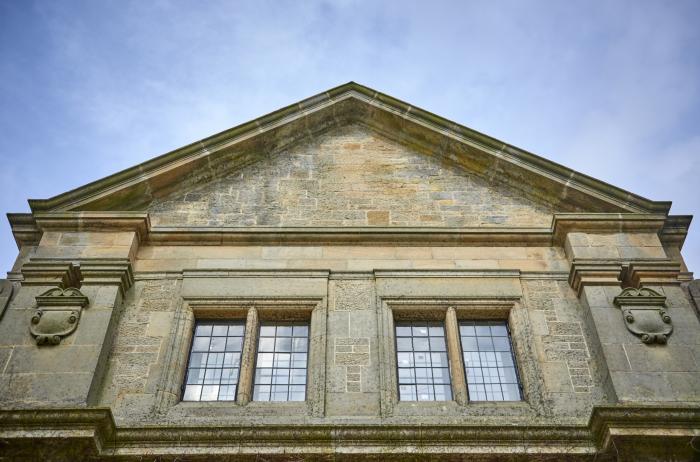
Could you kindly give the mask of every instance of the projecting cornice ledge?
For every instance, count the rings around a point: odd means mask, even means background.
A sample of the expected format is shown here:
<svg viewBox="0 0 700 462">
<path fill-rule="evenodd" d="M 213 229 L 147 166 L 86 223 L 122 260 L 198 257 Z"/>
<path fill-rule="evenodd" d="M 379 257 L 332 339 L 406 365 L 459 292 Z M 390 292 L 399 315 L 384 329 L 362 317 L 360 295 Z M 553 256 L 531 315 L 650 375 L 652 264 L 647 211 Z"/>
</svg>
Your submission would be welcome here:
<svg viewBox="0 0 700 462">
<path fill-rule="evenodd" d="M 602 454 L 640 446 L 652 451 L 661 448 L 668 454 L 678 456 L 673 460 L 693 460 L 697 446 L 696 435 L 700 434 L 700 408 L 695 403 L 686 405 L 612 406 L 595 407 L 588 425 L 402 425 L 373 423 L 355 424 L 334 424 L 190 426 L 152 423 L 144 427 L 117 426 L 109 409 L 0 410 L 0 448 L 5 456 L 15 461 L 30 456 L 32 460 L 44 454 L 51 454 L 51 460 L 72 460 L 76 456 L 118 457 L 122 460 L 142 460 L 145 455 L 149 457 L 187 455 L 207 456 L 209 460 L 229 459 L 233 454 L 242 457 L 264 454 L 267 460 L 276 460 L 290 453 L 307 456 L 334 454 L 336 460 L 383 454 L 387 460 L 400 460 L 408 454 L 439 455 L 460 453 L 494 459 L 532 457 L 565 457 L 569 460 L 593 460 Z"/>
<path fill-rule="evenodd" d="M 690 222 L 690 217 L 639 213 L 593 213 L 589 214 L 569 213 L 555 214 L 549 228 L 474 227 L 470 228 L 426 227 L 187 227 L 152 226 L 148 212 L 60 212 L 37 212 L 33 214 L 7 214 L 15 239 L 20 248 L 24 245 L 37 245 L 44 231 L 132 231 L 136 233 L 140 241 L 152 245 L 186 244 L 199 245 L 239 245 L 292 244 L 302 245 L 337 244 L 460 245 L 541 246 L 562 245 L 568 232 L 602 233 L 629 232 L 648 232 L 658 233 L 663 243 L 682 245 Z"/>
</svg>

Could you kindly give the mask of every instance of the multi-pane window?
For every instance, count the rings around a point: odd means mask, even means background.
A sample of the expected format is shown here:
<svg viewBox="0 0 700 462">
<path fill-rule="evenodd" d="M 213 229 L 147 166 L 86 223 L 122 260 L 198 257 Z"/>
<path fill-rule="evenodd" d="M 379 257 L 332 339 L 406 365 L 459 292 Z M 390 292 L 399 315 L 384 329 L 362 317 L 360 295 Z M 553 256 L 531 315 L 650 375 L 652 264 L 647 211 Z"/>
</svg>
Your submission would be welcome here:
<svg viewBox="0 0 700 462">
<path fill-rule="evenodd" d="M 254 401 L 304 401 L 306 392 L 309 329 L 308 324 L 296 323 L 263 323 L 260 327 L 255 372 L 253 397 Z"/>
<path fill-rule="evenodd" d="M 196 326 L 188 365 L 183 397 L 184 401 L 216 401 L 235 400 L 239 375 L 242 349 L 245 326 L 243 322 L 199 322 Z"/>
<path fill-rule="evenodd" d="M 399 395 L 401 401 L 439 401 L 452 399 L 450 373 L 446 346 L 444 324 L 435 322 L 405 322 L 396 324 L 396 337 Z"/>
<path fill-rule="evenodd" d="M 520 387 L 509 334 L 506 321 L 460 321 L 459 326 L 469 397 L 470 401 L 516 401 L 521 399 Z"/>
</svg>

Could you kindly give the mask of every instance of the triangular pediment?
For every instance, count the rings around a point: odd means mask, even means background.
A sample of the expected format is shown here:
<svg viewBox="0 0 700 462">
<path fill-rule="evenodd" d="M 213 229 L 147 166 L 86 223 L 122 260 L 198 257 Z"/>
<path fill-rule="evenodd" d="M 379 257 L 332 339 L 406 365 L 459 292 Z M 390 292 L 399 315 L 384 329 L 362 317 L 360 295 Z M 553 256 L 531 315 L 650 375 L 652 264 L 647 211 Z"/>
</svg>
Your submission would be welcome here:
<svg viewBox="0 0 700 462">
<path fill-rule="evenodd" d="M 332 141 L 332 133 L 360 133 L 367 139 L 377 139 L 391 150 L 403 152 L 404 159 L 413 159 L 413 170 L 391 170 L 391 165 L 382 164 L 382 156 L 371 157 L 367 151 L 353 153 L 348 146 L 343 155 L 348 162 L 361 157 L 366 158 L 366 165 L 357 167 L 358 180 L 381 173 L 386 182 L 376 199 L 393 196 L 396 202 L 392 207 L 399 210 L 401 201 L 409 197 L 413 200 L 460 201 L 456 199 L 440 199 L 439 188 L 444 181 L 443 174 L 451 180 L 449 197 L 460 197 L 473 202 L 454 205 L 444 202 L 444 213 L 438 222 L 444 227 L 463 223 L 496 224 L 503 220 L 521 223 L 521 213 L 536 217 L 564 211 L 647 213 L 668 213 L 670 202 L 654 202 L 599 181 L 355 83 L 351 82 L 247 123 L 187 146 L 106 178 L 49 199 L 29 201 L 33 212 L 151 210 L 156 215 L 179 197 L 184 201 L 201 190 L 214 194 L 215 185 L 233 188 L 258 182 L 257 191 L 267 191 L 265 184 L 278 178 L 286 156 L 301 156 L 305 146 Z M 256 223 L 274 225 L 278 220 L 273 213 L 288 194 L 278 190 L 280 195 L 268 194 L 266 198 L 275 201 L 257 204 L 264 210 L 271 210 L 269 218 L 256 218 Z M 470 212 L 480 207 L 491 208 L 490 217 L 508 216 L 484 220 L 482 215 Z M 413 221 L 414 225 L 434 223 L 430 208 L 421 211 L 426 221 Z M 456 206 L 455 213 L 464 213 L 465 219 L 448 219 L 448 207 Z M 231 206 L 221 208 L 207 199 L 211 214 Z M 317 199 L 332 195 L 332 188 L 317 192 Z M 433 196 L 417 197 L 434 186 Z M 395 223 L 407 222 L 396 211 Z M 409 188 L 417 187 L 422 193 L 407 194 Z M 194 213 L 198 225 L 208 221 Z M 337 223 L 341 218 L 330 218 L 320 222 Z M 329 176 L 324 187 L 332 187 L 334 182 Z M 510 207 L 501 214 L 498 208 L 504 204 Z M 342 201 L 348 201 L 348 193 L 343 193 Z M 351 226 L 354 218 L 343 218 Z M 349 173 L 337 169 L 334 174 Z M 427 169 L 422 179 L 421 168 Z M 231 214 L 230 221 L 239 223 Z M 378 212 L 391 207 L 377 208 Z"/>
<path fill-rule="evenodd" d="M 260 154 L 254 161 L 218 178 L 199 181 L 196 174 L 189 177 L 179 190 L 153 200 L 146 208 L 154 226 L 192 226 L 241 227 L 277 226 L 281 227 L 414 226 L 439 227 L 548 227 L 557 208 L 525 197 L 512 187 L 482 178 L 450 160 L 420 153 L 405 144 L 387 138 L 361 124 L 351 123 L 297 143 L 280 152 Z"/>
</svg>

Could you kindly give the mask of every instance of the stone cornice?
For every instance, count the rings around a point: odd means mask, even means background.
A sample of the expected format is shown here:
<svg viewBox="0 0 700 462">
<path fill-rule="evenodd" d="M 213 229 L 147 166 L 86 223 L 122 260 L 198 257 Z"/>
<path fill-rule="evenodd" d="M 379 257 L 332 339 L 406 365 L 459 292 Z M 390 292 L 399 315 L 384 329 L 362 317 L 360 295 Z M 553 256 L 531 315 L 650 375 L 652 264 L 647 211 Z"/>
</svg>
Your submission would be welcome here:
<svg viewBox="0 0 700 462">
<path fill-rule="evenodd" d="M 663 228 L 659 234 L 661 242 L 666 245 L 675 246 L 681 249 L 684 243 L 693 217 L 690 215 L 673 215 L 671 216 L 667 216 Z"/>
<path fill-rule="evenodd" d="M 28 245 L 36 245 L 39 241 L 43 232 L 37 227 L 35 219 L 31 213 L 8 213 L 7 218 L 18 249 Z"/>
<path fill-rule="evenodd" d="M 657 405 L 639 406 L 629 405 L 607 406 L 598 406 L 594 408 L 588 426 L 596 446 L 604 450 L 609 450 L 616 438 L 621 437 L 628 439 L 646 440 L 648 442 L 654 438 L 663 440 L 672 445 L 674 440 L 682 440 L 677 444 L 690 445 L 700 432 L 700 407 L 697 403 L 686 405 Z M 700 451 L 700 446 L 695 446 L 695 451 Z"/>
<path fill-rule="evenodd" d="M 619 213 L 555 214 L 550 228 L 475 227 L 471 228 L 411 227 L 178 227 L 152 226 L 147 212 L 39 212 L 34 214 L 8 214 L 18 245 L 37 245 L 43 231 L 102 231 L 107 232 L 130 231 L 135 232 L 141 242 L 151 245 L 272 245 L 282 244 L 293 245 L 318 245 L 323 244 L 346 245 L 440 245 L 539 246 L 562 245 L 567 232 L 611 233 L 616 232 L 655 232 L 662 236 L 675 236 L 667 242 L 681 244 L 680 236 L 688 231 L 676 223 L 686 221 L 658 214 Z"/>
<path fill-rule="evenodd" d="M 409 269 L 405 270 L 374 270 L 374 274 L 376 278 L 465 278 L 511 278 L 516 279 L 520 277 L 520 271 L 507 269 L 481 270 L 454 269 L 444 270 L 416 270 Z"/>
<path fill-rule="evenodd" d="M 33 214 L 37 228 L 43 231 L 135 231 L 139 238 L 143 238 L 151 227 L 148 213 L 144 212 L 37 212 Z"/>
<path fill-rule="evenodd" d="M 553 242 L 559 245 L 563 245 L 567 233 L 572 232 L 603 233 L 637 232 L 658 233 L 664 228 L 667 217 L 662 214 L 636 213 L 561 213 L 554 215 L 551 229 L 553 236 Z"/>
<path fill-rule="evenodd" d="M 487 456 L 509 455 L 552 456 L 591 458 L 627 441 L 643 439 L 646 444 L 669 445 L 686 449 L 700 430 L 700 405 L 680 404 L 676 405 L 652 405 L 642 406 L 624 405 L 595 407 L 587 425 L 562 424 L 558 425 L 441 424 L 387 424 L 368 422 L 328 424 L 314 423 L 280 425 L 246 424 L 183 426 L 170 423 L 154 423 L 139 427 L 116 425 L 108 408 L 0 410 L 0 438 L 6 456 L 38 450 L 45 446 L 52 447 L 63 441 L 88 447 L 95 456 L 121 456 L 125 460 L 140 460 L 146 455 L 153 457 L 160 455 L 192 455 L 227 458 L 232 455 L 263 454 L 272 458 L 285 453 L 304 454 L 334 454 L 338 457 L 349 454 L 359 455 L 394 454 L 398 461 L 407 454 L 431 454 L 458 453 Z"/>
<path fill-rule="evenodd" d="M 322 278 L 327 279 L 329 275 L 330 271 L 326 270 L 307 270 L 285 269 L 252 270 L 224 269 L 185 269 L 182 273 L 182 278 L 209 278 L 213 277 L 224 278 L 258 278 L 279 277 L 296 278 Z"/>
</svg>

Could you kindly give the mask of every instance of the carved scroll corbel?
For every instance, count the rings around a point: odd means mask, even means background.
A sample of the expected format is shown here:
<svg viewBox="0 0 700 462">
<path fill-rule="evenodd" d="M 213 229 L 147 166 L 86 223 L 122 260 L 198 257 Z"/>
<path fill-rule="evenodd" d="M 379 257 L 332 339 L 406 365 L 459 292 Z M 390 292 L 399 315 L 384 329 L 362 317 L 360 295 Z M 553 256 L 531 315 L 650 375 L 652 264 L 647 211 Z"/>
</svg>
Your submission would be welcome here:
<svg viewBox="0 0 700 462">
<path fill-rule="evenodd" d="M 673 329 L 672 321 L 665 308 L 666 297 L 651 289 L 645 288 L 636 289 L 632 288 L 625 288 L 614 300 L 615 305 L 621 308 L 626 327 L 631 332 L 641 338 L 642 342 L 649 344 L 657 343 L 665 344 Z"/>
<path fill-rule="evenodd" d="M 82 310 L 88 303 L 88 298 L 75 288 L 53 288 L 36 297 L 37 307 L 31 319 L 30 330 L 38 345 L 48 344 L 53 345 L 59 344 L 63 338 L 73 333 L 76 329 L 80 319 Z"/>
</svg>

